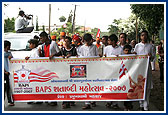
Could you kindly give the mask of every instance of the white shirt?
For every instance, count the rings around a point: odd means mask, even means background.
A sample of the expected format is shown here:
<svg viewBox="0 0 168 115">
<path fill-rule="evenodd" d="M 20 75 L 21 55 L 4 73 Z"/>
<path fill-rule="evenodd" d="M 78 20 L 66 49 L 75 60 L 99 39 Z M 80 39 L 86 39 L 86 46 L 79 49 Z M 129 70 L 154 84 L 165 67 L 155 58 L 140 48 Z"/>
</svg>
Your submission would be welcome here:
<svg viewBox="0 0 168 115">
<path fill-rule="evenodd" d="M 33 48 L 30 53 L 29 57 L 32 58 L 38 58 L 39 57 L 39 53 L 38 48 Z"/>
<path fill-rule="evenodd" d="M 105 53 L 106 57 L 110 57 L 116 55 L 122 55 L 123 53 L 123 49 L 119 46 L 114 47 L 116 48 L 112 47 L 112 45 L 109 45 L 105 47 L 104 50 L 104 55 Z"/>
<path fill-rule="evenodd" d="M 82 45 L 81 45 L 77 47 L 76 46 L 77 55 L 80 56 L 81 54 L 81 50 L 80 50 Z"/>
<path fill-rule="evenodd" d="M 152 49 L 152 45 L 148 43 L 145 43 L 145 44 L 141 42 L 135 45 L 135 50 L 134 50 L 137 54 L 138 55 L 148 55 L 149 53 L 153 56 L 151 56 L 151 60 L 154 60 L 152 59 L 154 54 Z M 147 76 L 147 89 L 152 89 L 153 88 L 152 75 L 151 70 L 151 66 L 149 62 L 149 68 L 147 74 L 148 78 Z"/>
<path fill-rule="evenodd" d="M 136 43 L 134 51 L 138 54 L 136 55 L 148 55 L 150 53 L 152 56 L 153 54 L 152 45 L 148 43 L 145 43 L 145 44 L 141 42 L 137 44 Z"/>
<path fill-rule="evenodd" d="M 80 56 L 99 56 L 98 51 L 98 50 L 97 46 L 92 44 L 91 46 L 86 46 L 85 44 L 81 46 L 80 51 L 81 52 Z"/>
<path fill-rule="evenodd" d="M 50 55 L 58 53 L 60 50 L 57 43 L 55 43 L 57 42 L 52 40 L 52 41 L 50 45 Z"/>
<path fill-rule="evenodd" d="M 19 16 L 15 21 L 15 31 L 17 31 L 17 30 L 25 28 L 29 23 L 28 20 L 27 20 L 23 17 Z"/>
</svg>

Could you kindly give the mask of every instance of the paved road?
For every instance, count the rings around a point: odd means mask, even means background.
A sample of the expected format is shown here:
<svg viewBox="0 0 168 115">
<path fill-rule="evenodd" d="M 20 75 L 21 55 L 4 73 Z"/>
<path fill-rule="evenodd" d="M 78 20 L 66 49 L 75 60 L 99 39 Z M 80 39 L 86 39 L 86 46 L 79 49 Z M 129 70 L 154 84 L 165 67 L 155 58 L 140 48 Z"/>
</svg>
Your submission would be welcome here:
<svg viewBox="0 0 168 115">
<path fill-rule="evenodd" d="M 123 102 L 119 102 L 119 107 L 121 107 L 117 109 L 109 108 L 108 108 L 105 106 L 106 102 L 97 102 L 97 106 L 96 107 L 92 107 L 92 109 L 86 110 L 82 110 L 82 106 L 84 105 L 84 102 L 76 102 L 76 106 L 71 106 L 71 108 L 63 109 L 62 108 L 61 104 L 63 103 L 59 101 L 57 106 L 51 106 L 46 103 L 40 104 L 28 104 L 24 102 L 17 102 L 16 101 L 15 106 L 8 106 L 6 102 L 4 108 L 5 112 L 10 111 L 108 111 L 112 112 L 117 111 L 124 111 L 124 109 Z M 139 105 L 139 103 L 137 102 L 133 102 L 133 105 L 134 107 L 132 111 L 138 111 Z M 151 102 L 150 104 L 150 108 L 149 106 L 150 111 L 158 111 L 158 110 Z"/>
</svg>

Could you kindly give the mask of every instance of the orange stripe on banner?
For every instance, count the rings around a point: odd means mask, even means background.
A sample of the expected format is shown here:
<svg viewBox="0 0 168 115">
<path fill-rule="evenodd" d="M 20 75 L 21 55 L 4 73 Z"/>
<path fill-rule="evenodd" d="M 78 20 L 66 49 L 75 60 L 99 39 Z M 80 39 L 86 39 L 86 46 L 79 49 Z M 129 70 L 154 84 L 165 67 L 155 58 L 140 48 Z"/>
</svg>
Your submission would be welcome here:
<svg viewBox="0 0 168 115">
<path fill-rule="evenodd" d="M 36 100 L 117 100 L 115 99 L 120 100 L 126 100 L 127 98 L 127 93 L 89 93 L 85 94 L 77 93 L 78 94 L 74 93 L 76 94 L 13 94 L 14 100 L 17 101 L 21 101 Z"/>
</svg>

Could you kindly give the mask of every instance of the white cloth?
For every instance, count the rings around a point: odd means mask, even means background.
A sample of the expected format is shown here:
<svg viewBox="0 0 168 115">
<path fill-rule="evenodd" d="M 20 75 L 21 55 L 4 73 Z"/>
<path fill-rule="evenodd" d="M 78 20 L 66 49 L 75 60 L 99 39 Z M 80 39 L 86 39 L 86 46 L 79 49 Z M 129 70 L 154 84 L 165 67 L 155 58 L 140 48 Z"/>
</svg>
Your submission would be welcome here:
<svg viewBox="0 0 168 115">
<path fill-rule="evenodd" d="M 77 55 L 80 56 L 81 54 L 81 47 L 83 45 L 81 45 L 77 47 L 76 46 Z"/>
<path fill-rule="evenodd" d="M 98 51 L 98 50 L 97 46 L 92 44 L 91 46 L 86 46 L 85 44 L 83 45 L 82 45 L 80 49 L 81 53 L 80 55 L 81 57 L 84 56 L 99 56 Z"/>
<path fill-rule="evenodd" d="M 154 54 L 153 49 L 151 44 L 147 43 L 143 44 L 145 43 L 139 42 L 141 43 L 136 44 L 134 51 L 138 54 L 136 55 L 148 55 L 149 53 L 153 56 L 151 56 L 151 60 L 153 60 L 154 56 Z"/>
<path fill-rule="evenodd" d="M 39 53 L 38 48 L 33 48 L 30 53 L 29 57 L 32 58 L 38 58 L 39 57 Z"/>
<path fill-rule="evenodd" d="M 17 31 L 17 30 L 25 28 L 29 23 L 28 20 L 27 20 L 23 17 L 19 16 L 15 21 L 15 31 Z"/>
<path fill-rule="evenodd" d="M 106 55 L 106 57 L 110 57 L 116 55 L 122 55 L 123 53 L 123 49 L 119 46 L 114 47 L 116 48 L 112 47 L 112 45 L 109 45 L 105 47 L 104 50 L 104 55 Z"/>
<path fill-rule="evenodd" d="M 57 43 L 55 42 L 57 41 L 52 41 L 50 45 L 50 55 L 58 53 L 60 50 Z"/>
</svg>

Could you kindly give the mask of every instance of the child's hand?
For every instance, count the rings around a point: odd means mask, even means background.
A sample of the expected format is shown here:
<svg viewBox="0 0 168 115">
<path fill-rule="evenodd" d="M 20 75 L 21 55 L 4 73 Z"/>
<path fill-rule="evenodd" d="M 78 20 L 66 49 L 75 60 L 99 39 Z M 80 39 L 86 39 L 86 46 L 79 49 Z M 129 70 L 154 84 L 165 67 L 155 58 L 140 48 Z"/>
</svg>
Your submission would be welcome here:
<svg viewBox="0 0 168 115">
<path fill-rule="evenodd" d="M 8 56 L 9 61 L 12 57 L 13 56 Z"/>
<path fill-rule="evenodd" d="M 55 55 L 50 55 L 49 57 L 50 61 L 54 56 Z"/>
<path fill-rule="evenodd" d="M 65 57 L 68 58 L 72 55 L 70 54 L 69 54 Z"/>
<path fill-rule="evenodd" d="M 3 72 L 7 75 L 10 75 L 10 73 L 8 72 Z"/>
<path fill-rule="evenodd" d="M 28 57 L 25 57 L 26 61 L 27 60 L 31 57 L 26 56 Z"/>
<path fill-rule="evenodd" d="M 63 55 L 60 57 L 65 58 L 65 56 Z"/>
</svg>

